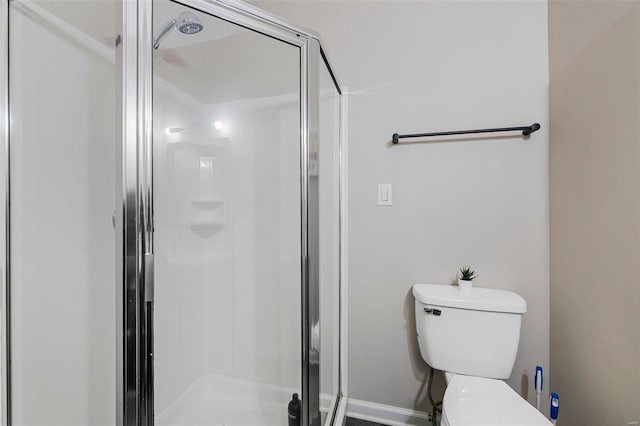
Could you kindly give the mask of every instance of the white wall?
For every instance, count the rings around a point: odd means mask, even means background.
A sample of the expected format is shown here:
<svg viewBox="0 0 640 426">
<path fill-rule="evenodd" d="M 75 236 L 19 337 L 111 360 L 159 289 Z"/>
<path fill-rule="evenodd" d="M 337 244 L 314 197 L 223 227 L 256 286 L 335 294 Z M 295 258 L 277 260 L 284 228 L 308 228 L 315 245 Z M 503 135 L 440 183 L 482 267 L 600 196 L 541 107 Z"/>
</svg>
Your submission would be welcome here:
<svg viewBox="0 0 640 426">
<path fill-rule="evenodd" d="M 419 410 L 428 410 L 424 384 L 428 373 L 416 345 L 411 285 L 416 282 L 450 283 L 460 265 L 470 264 L 479 272 L 478 286 L 515 290 L 529 302 L 523 324 L 519 355 L 509 385 L 533 398 L 531 377 L 538 363 L 548 368 L 549 346 L 548 140 L 547 4 L 543 1 L 452 2 L 438 1 L 402 2 L 389 1 L 333 2 L 254 2 L 259 6 L 320 33 L 341 83 L 349 88 L 349 310 L 349 397 Z M 543 128 L 526 142 L 517 137 L 488 137 L 438 143 L 390 145 L 390 134 L 530 124 L 537 120 Z M 376 183 L 393 183 L 393 207 L 376 207 Z"/>
</svg>

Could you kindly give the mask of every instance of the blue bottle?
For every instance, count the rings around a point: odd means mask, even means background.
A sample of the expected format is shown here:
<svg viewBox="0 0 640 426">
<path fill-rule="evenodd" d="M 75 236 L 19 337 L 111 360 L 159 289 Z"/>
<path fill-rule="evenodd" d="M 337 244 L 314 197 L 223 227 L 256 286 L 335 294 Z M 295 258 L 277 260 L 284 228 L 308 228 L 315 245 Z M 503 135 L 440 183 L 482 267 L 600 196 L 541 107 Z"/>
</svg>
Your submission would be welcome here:
<svg viewBox="0 0 640 426">
<path fill-rule="evenodd" d="M 555 424 L 556 426 L 559 413 L 559 395 L 556 393 L 551 393 L 550 398 L 550 418 L 554 426 Z"/>
</svg>

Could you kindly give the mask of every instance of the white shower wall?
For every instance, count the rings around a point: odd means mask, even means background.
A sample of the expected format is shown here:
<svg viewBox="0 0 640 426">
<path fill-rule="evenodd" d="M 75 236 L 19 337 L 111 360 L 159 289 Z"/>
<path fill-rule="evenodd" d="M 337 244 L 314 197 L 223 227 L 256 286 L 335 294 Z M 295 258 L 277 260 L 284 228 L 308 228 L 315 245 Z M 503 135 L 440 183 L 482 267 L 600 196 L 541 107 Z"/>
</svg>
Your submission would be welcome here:
<svg viewBox="0 0 640 426">
<path fill-rule="evenodd" d="M 194 398 L 190 389 L 203 387 L 203 383 L 228 383 L 229 377 L 239 382 L 279 386 L 288 401 L 290 391 L 300 392 L 300 228 L 299 149 L 289 149 L 278 141 L 299 139 L 299 121 L 298 102 L 295 96 L 250 100 L 232 104 L 204 105 L 184 94 L 185 103 L 174 97 L 156 96 L 154 114 L 156 296 L 155 335 L 156 408 L 161 417 L 172 418 L 171 407 L 182 397 Z M 224 129 L 216 130 L 212 123 L 219 119 Z M 166 128 L 184 128 L 180 133 L 169 133 Z M 202 171 L 213 162 L 213 174 Z"/>
</svg>

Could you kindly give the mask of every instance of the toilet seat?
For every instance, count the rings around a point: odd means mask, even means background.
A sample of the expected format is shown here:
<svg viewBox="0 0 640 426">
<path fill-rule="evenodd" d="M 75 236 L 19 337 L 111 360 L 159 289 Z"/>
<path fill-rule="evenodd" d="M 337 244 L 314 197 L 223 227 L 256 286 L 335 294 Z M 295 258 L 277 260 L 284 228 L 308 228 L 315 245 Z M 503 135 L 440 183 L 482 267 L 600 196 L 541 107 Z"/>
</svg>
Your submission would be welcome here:
<svg viewBox="0 0 640 426">
<path fill-rule="evenodd" d="M 500 380 L 469 376 L 454 375 L 451 379 L 446 389 L 443 401 L 442 419 L 441 426 L 548 426 L 552 423 L 541 413 L 521 397 L 504 382 Z"/>
</svg>

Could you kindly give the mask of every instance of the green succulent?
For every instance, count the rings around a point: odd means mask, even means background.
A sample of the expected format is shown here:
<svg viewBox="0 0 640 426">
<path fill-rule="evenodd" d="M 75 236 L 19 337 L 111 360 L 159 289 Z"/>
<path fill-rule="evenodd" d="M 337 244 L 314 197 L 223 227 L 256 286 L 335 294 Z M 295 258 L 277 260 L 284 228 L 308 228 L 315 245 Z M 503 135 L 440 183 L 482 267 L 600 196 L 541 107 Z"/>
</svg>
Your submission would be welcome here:
<svg viewBox="0 0 640 426">
<path fill-rule="evenodd" d="M 475 271 L 471 270 L 471 268 L 469 267 L 462 267 L 464 268 L 460 268 L 460 279 L 470 281 L 476 278 L 477 276 Z"/>
</svg>

